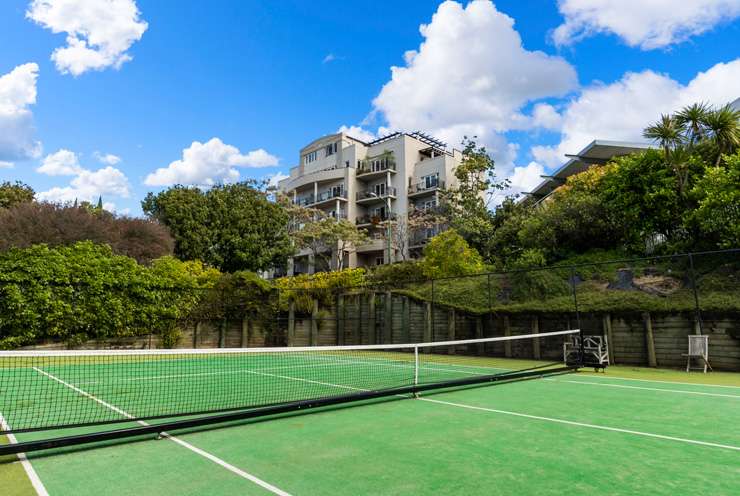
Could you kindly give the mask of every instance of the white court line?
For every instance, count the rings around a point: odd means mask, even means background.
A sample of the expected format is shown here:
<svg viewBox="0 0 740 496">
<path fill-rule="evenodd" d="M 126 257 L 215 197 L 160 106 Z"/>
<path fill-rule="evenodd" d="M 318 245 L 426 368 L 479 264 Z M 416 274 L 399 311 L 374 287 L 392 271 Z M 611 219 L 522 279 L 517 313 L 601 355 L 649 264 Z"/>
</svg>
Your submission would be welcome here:
<svg viewBox="0 0 740 496">
<path fill-rule="evenodd" d="M 547 421 L 569 425 L 594 429 L 635 435 L 696 445 L 740 451 L 740 446 L 734 446 L 689 439 L 645 432 L 619 428 L 578 422 L 561 419 L 538 416 L 521 413 L 495 409 L 486 408 L 419 397 L 418 400 L 470 409 L 490 412 L 526 418 Z M 254 372 L 261 375 L 265 375 L 298 381 L 311 383 L 346 389 L 362 391 L 369 391 L 366 389 L 329 383 L 275 374 L 262 373 Z"/>
<path fill-rule="evenodd" d="M 578 422 L 555 418 L 545 417 L 503 410 L 475 406 L 425 398 L 419 398 L 419 400 L 462 408 L 495 413 L 531 419 L 551 422 L 606 431 L 630 434 L 640 436 L 685 443 L 703 446 L 726 449 L 736 451 L 740 451 L 740 446 L 734 446 L 670 436 L 645 432 Z"/>
<path fill-rule="evenodd" d="M 246 472 L 211 454 L 163 431 L 161 435 L 205 458 L 250 481 L 279 496 L 290 496 L 290 494 L 255 476 Z M 33 367 L 34 370 L 86 397 L 127 418 L 134 419 L 135 417 L 121 409 L 96 397 L 77 387 L 37 367 Z M 149 424 L 138 419 L 137 423 L 143 426 L 149 426 Z"/>
<path fill-rule="evenodd" d="M 643 379 L 622 377 L 618 376 L 599 376 L 600 378 L 621 380 L 630 381 L 648 382 L 657 383 L 670 384 L 685 385 L 701 387 L 712 387 L 723 388 L 740 389 L 740 386 L 724 385 L 717 385 L 701 383 L 681 382 L 676 381 L 658 380 Z"/>
<path fill-rule="evenodd" d="M 48 496 L 48 492 L 39 477 L 37 473 L 24 453 L 19 453 L 17 456 L 31 483 L 38 496 Z M 4 417 L 0 413 L 0 426 L 5 432 L 11 429 Z M 17 444 L 18 442 L 14 435 L 11 433 L 7 433 L 6 436 L 11 444 Z"/>
<path fill-rule="evenodd" d="M 630 389 L 653 391 L 672 393 L 694 395 L 740 399 L 740 395 L 725 394 L 696 391 L 680 390 L 660 388 L 655 388 L 639 386 L 635 386 L 620 384 L 613 384 L 601 382 L 595 382 L 575 380 L 551 379 L 547 378 L 546 381 L 565 383 L 579 384 Z"/>
</svg>

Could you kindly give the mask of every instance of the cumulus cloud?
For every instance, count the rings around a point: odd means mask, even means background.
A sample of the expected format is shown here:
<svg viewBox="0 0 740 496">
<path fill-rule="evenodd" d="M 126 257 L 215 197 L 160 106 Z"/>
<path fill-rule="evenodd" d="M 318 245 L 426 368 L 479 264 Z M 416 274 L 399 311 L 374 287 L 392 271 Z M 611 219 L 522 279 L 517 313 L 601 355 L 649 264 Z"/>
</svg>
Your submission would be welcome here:
<svg viewBox="0 0 740 496">
<path fill-rule="evenodd" d="M 14 164 L 11 162 L 4 161 L 0 161 L 0 169 L 5 168 L 9 169 L 14 167 Z"/>
<path fill-rule="evenodd" d="M 110 165 L 115 165 L 121 162 L 121 158 L 113 154 L 107 153 L 109 154 L 103 154 L 97 151 L 93 152 L 93 157 L 98 161 L 103 164 Z"/>
<path fill-rule="evenodd" d="M 80 164 L 77 154 L 67 149 L 61 149 L 56 152 L 48 155 L 44 159 L 41 166 L 36 169 L 37 172 L 52 176 L 77 175 L 81 173 L 83 169 Z"/>
<path fill-rule="evenodd" d="M 93 202 L 99 197 L 113 196 L 126 198 L 130 195 L 128 179 L 119 169 L 109 166 L 95 171 L 83 170 L 73 179 L 68 187 L 55 187 L 37 194 L 38 200 L 67 203 L 75 200 Z"/>
<path fill-rule="evenodd" d="M 536 127 L 551 130 L 557 130 L 560 128 L 562 121 L 562 117 L 552 105 L 544 103 L 539 103 L 534 106 L 532 114 L 532 122 L 534 127 Z"/>
<path fill-rule="evenodd" d="M 213 138 L 205 143 L 195 141 L 187 148 L 183 150 L 182 158 L 172 162 L 165 168 L 160 168 L 147 176 L 144 184 L 151 186 L 165 186 L 177 184 L 210 186 L 222 182 L 236 182 L 239 178 L 239 172 L 236 167 L 268 167 L 278 165 L 278 158 L 270 154 L 262 148 L 243 154 L 234 146 L 223 143 L 219 138 Z"/>
<path fill-rule="evenodd" d="M 290 177 L 290 176 L 281 172 L 277 172 L 274 174 L 270 175 L 265 178 L 268 182 L 268 187 L 277 187 L 279 182 Z"/>
<path fill-rule="evenodd" d="M 419 27 L 424 39 L 419 48 L 405 53 L 405 65 L 391 68 L 392 75 L 373 102 L 375 114 L 384 116 L 390 129 L 405 130 L 425 130 L 450 143 L 459 143 L 464 135 L 475 135 L 490 147 L 494 135 L 512 129 L 526 128 L 532 125 L 532 119 L 521 112 L 522 107 L 530 102 L 549 97 L 562 96 L 577 86 L 577 75 L 573 67 L 562 58 L 539 51 L 529 51 L 523 46 L 521 37 L 514 28 L 514 20 L 496 9 L 492 2 L 483 0 L 468 3 L 465 7 L 455 1 L 446 1 L 440 5 L 429 24 Z"/>
<path fill-rule="evenodd" d="M 660 48 L 685 41 L 691 37 L 706 32 L 722 22 L 726 22 L 740 16 L 740 0 L 694 0 L 686 1 L 664 0 L 559 0 L 558 7 L 565 21 L 553 31 L 552 36 L 556 45 L 569 45 L 589 36 L 599 33 L 612 33 L 618 36 L 629 46 L 638 46 L 644 50 Z"/>
<path fill-rule="evenodd" d="M 16 67 L 11 72 L 0 76 L 0 160 L 7 164 L 17 160 L 23 160 L 40 156 L 41 152 L 41 143 L 34 139 L 33 115 L 29 107 L 36 103 L 37 92 L 36 83 L 38 72 L 38 65 L 34 63 L 27 63 Z"/>
<path fill-rule="evenodd" d="M 122 64 L 133 59 L 126 51 L 140 39 L 148 27 L 147 23 L 139 18 L 140 13 L 134 0 L 32 0 L 25 16 L 54 33 L 67 33 L 66 46 L 55 49 L 51 57 L 59 71 L 77 76 L 89 70 L 102 70 L 109 67 L 120 68 Z"/>
<path fill-rule="evenodd" d="M 706 71 L 698 73 L 688 84 L 683 85 L 666 75 L 647 70 L 639 73 L 628 72 L 619 80 L 610 84 L 597 83 L 585 88 L 579 96 L 567 104 L 562 115 L 561 141 L 558 145 L 533 147 L 532 152 L 537 160 L 551 166 L 562 164 L 565 153 L 576 153 L 595 139 L 634 141 L 643 141 L 642 130 L 651 122 L 655 121 L 661 113 L 668 113 L 695 102 L 705 102 L 716 105 L 723 105 L 737 98 L 738 88 L 737 83 L 740 79 L 740 58 L 730 62 L 717 64 Z"/>
<path fill-rule="evenodd" d="M 350 126 L 342 125 L 336 132 L 342 132 L 346 134 L 351 137 L 358 139 L 364 142 L 368 142 L 372 141 L 376 139 L 376 134 L 369 130 L 365 129 L 360 126 Z"/>
</svg>

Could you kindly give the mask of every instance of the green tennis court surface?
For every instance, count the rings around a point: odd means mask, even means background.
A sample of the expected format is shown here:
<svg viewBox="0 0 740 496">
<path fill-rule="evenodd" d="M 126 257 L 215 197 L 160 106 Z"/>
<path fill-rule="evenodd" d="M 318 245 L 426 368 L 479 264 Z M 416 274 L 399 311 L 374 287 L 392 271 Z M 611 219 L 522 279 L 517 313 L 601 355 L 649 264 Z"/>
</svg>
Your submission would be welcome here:
<svg viewBox="0 0 740 496">
<path fill-rule="evenodd" d="M 689 494 L 734 495 L 740 492 L 740 382 L 734 374 L 701 375 L 613 368 L 606 374 L 570 374 L 490 386 L 481 386 L 425 393 L 418 399 L 392 398 L 191 430 L 157 440 L 150 437 L 28 454 L 26 469 L 12 456 L 0 463 L 0 486 L 5 494 L 133 494 L 141 495 L 190 494 L 504 494 Z M 87 392 L 85 415 L 120 417 L 121 411 L 138 416 L 143 405 L 126 396 L 132 383 L 147 381 L 172 389 L 168 381 L 182 381 L 183 377 L 172 377 L 169 361 L 151 361 L 145 369 L 131 363 L 131 374 L 118 372 L 106 381 L 105 364 L 91 362 L 83 367 L 59 364 L 42 368 L 49 376 L 33 371 L 32 382 L 47 393 L 51 381 L 59 404 L 79 409 L 80 391 Z M 373 380 L 407 382 L 410 356 L 387 354 L 375 359 L 346 361 L 327 355 L 332 367 L 311 367 L 294 357 L 284 364 L 266 356 L 257 387 L 250 390 L 289 392 L 296 386 L 315 388 L 314 392 L 345 388 L 349 370 L 371 388 Z M 426 357 L 419 372 L 437 380 L 508 368 L 522 368 L 521 361 L 472 357 Z M 225 363 L 217 369 L 194 360 L 187 380 L 204 391 L 230 384 L 222 378 L 240 369 Z M 152 395 L 146 402 L 148 411 L 168 411 L 193 387 L 176 394 Z M 18 442 L 49 437 L 49 433 L 16 433 Z M 99 426 L 55 431 L 57 435 L 99 430 Z M 26 416 L 56 415 L 27 405 Z M 12 392 L 3 387 L 4 402 L 12 401 Z M 712 380 L 720 385 L 691 384 L 699 380 Z M 377 377 L 378 361 L 383 362 L 384 377 Z M 35 489 L 27 476 L 28 466 L 37 483 Z M 30 374 L 18 366 L 12 374 Z M 12 420 L 23 423 L 22 414 Z"/>
</svg>

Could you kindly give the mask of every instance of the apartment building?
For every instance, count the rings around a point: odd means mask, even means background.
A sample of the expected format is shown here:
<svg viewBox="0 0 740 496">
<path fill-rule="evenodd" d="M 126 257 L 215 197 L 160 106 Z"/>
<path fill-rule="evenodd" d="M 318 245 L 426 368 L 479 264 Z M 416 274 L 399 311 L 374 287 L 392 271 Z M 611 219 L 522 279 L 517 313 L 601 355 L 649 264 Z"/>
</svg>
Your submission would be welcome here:
<svg viewBox="0 0 740 496">
<path fill-rule="evenodd" d="M 389 222 L 400 222 L 416 209 L 427 210 L 439 206 L 439 192 L 442 188 L 455 186 L 454 170 L 463 158 L 459 150 L 449 151 L 444 143 L 422 133 L 394 133 L 371 142 L 364 142 L 342 132 L 322 137 L 305 146 L 300 152 L 299 164 L 291 169 L 289 177 L 279 182 L 278 188 L 296 204 L 321 210 L 328 216 L 347 219 L 367 231 L 371 239 L 367 244 L 354 247 L 343 254 L 345 267 L 367 267 L 399 260 L 402 255 L 383 233 Z M 321 267 L 321 260 L 315 260 L 309 250 L 302 250 L 288 263 L 288 275 L 326 270 L 333 267 Z M 404 256 L 412 257 L 418 254 L 428 240 L 444 227 L 439 225 L 410 233 Z"/>
</svg>

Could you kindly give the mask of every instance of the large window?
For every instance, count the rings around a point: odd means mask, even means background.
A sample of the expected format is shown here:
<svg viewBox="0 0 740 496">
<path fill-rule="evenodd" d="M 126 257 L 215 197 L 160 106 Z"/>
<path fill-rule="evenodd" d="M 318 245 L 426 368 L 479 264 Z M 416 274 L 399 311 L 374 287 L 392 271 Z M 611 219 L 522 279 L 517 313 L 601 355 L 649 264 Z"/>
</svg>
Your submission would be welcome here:
<svg viewBox="0 0 740 496">
<path fill-rule="evenodd" d="M 338 144 L 339 143 L 335 142 L 331 144 L 330 144 L 325 147 L 325 154 L 327 157 L 336 153 L 338 148 L 337 146 Z"/>
<path fill-rule="evenodd" d="M 421 184 L 424 189 L 430 189 L 439 186 L 439 174 L 435 173 L 430 175 L 424 176 L 422 178 Z"/>
<path fill-rule="evenodd" d="M 307 164 L 315 161 L 318 157 L 317 158 L 318 153 L 316 150 L 305 155 L 305 163 Z"/>
</svg>

